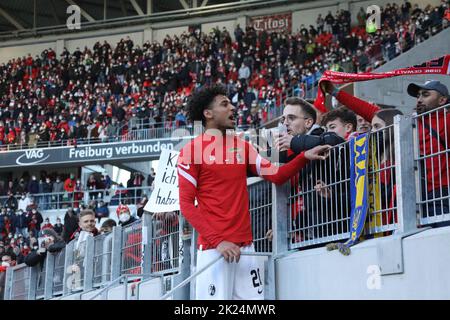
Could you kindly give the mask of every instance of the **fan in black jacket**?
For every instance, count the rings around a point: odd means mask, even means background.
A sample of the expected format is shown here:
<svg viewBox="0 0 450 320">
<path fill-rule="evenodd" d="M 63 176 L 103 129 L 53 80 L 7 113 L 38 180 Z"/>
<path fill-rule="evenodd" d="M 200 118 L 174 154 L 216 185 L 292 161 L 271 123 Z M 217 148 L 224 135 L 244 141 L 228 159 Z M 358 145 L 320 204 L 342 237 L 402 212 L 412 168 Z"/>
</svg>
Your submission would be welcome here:
<svg viewBox="0 0 450 320">
<path fill-rule="evenodd" d="M 44 239 L 45 238 L 41 245 L 39 249 L 31 251 L 25 258 L 25 265 L 32 267 L 40 264 L 42 267 L 46 257 L 48 251 L 52 254 L 56 254 L 62 250 L 66 245 L 64 241 L 60 238 L 54 230 L 50 229 L 46 229 L 42 231 Z"/>
<path fill-rule="evenodd" d="M 291 195 L 294 196 L 294 201 L 291 205 L 291 216 L 294 229 L 301 230 L 300 235 L 301 239 L 311 239 L 324 236 L 323 232 L 322 224 L 332 220 L 336 220 L 336 213 L 326 209 L 330 207 L 326 205 L 329 200 L 319 196 L 314 187 L 320 180 L 328 184 L 332 182 L 336 176 L 335 174 L 330 174 L 333 170 L 325 170 L 326 166 L 323 162 L 313 161 L 299 173 L 298 177 L 291 180 Z M 324 129 L 315 123 L 317 119 L 317 115 L 313 106 L 304 100 L 294 97 L 286 100 L 282 118 L 282 122 L 286 127 L 288 134 L 280 137 L 276 139 L 274 145 L 276 149 L 280 150 L 279 162 L 284 163 L 288 162 L 302 152 L 320 145 L 327 145 L 334 146 L 344 142 L 346 140 L 333 132 L 324 132 Z M 332 159 L 339 158 L 334 153 L 342 153 L 334 149 Z M 327 227 L 324 231 L 329 235 L 330 233 Z"/>
</svg>

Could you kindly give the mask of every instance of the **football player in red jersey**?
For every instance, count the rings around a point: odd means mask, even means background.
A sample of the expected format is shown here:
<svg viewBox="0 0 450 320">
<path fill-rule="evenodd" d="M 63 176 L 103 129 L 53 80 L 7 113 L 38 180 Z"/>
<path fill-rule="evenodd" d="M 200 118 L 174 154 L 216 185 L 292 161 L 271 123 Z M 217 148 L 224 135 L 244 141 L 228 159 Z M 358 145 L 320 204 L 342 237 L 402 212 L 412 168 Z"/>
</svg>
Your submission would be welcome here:
<svg viewBox="0 0 450 320">
<path fill-rule="evenodd" d="M 197 267 L 200 268 L 221 255 L 225 258 L 197 277 L 196 295 L 198 299 L 263 299 L 263 280 L 260 275 L 265 273 L 258 266 L 258 258 L 249 256 L 240 257 L 241 252 L 254 252 L 248 204 L 248 196 L 246 179 L 249 174 L 259 176 L 276 184 L 282 184 L 307 164 L 309 160 L 325 160 L 329 145 L 319 146 L 301 153 L 290 162 L 280 167 L 274 165 L 260 156 L 250 144 L 236 136 L 233 131 L 235 126 L 235 109 L 226 95 L 226 90 L 223 86 L 203 87 L 191 96 L 188 107 L 192 121 L 202 121 L 206 131 L 188 143 L 181 151 L 178 162 L 180 205 L 181 212 L 199 233 L 198 242 Z M 198 207 L 194 204 L 197 199 Z"/>
</svg>

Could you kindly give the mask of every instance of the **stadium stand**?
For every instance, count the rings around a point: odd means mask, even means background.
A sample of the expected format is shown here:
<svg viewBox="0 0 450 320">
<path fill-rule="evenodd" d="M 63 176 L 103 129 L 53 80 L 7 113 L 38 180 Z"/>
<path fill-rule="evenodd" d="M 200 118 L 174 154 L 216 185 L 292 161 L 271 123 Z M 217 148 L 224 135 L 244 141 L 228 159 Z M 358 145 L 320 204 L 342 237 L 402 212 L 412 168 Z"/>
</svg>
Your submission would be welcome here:
<svg viewBox="0 0 450 320">
<path fill-rule="evenodd" d="M 315 87 L 324 70 L 355 72 L 370 71 L 436 34 L 448 25 L 448 14 L 443 4 L 435 8 L 428 6 L 423 9 L 417 6 L 406 12 L 397 4 L 387 5 L 382 10 L 381 20 L 383 27 L 373 34 L 368 34 L 362 25 L 350 26 L 350 12 L 341 9 L 334 17 L 330 12 L 324 18 L 318 17 L 316 27 L 302 25 L 297 34 L 256 32 L 252 27 L 234 29 L 236 41 L 232 41 L 229 31 L 216 29 L 209 34 L 185 33 L 179 36 L 167 36 L 162 43 L 145 43 L 141 49 L 128 37 L 119 41 L 114 47 L 108 42 L 98 42 L 91 48 L 77 48 L 73 53 L 65 49 L 59 58 L 52 49 L 45 50 L 38 56 L 18 57 L 0 66 L 0 145 L 3 149 L 80 144 L 88 142 L 104 142 L 127 139 L 127 132 L 138 129 L 164 129 L 169 130 L 190 124 L 184 105 L 191 91 L 213 83 L 226 83 L 229 96 L 237 105 L 238 128 L 256 127 L 280 115 L 281 103 L 286 94 L 304 97 Z"/>
<path fill-rule="evenodd" d="M 64 52 L 58 58 L 53 50 L 45 50 L 39 57 L 20 57 L 0 66 L 0 149 L 6 151 L 21 148 L 121 141 L 129 139 L 129 133 L 141 129 L 164 129 L 166 133 L 177 128 L 192 125 L 185 109 L 186 100 L 194 90 L 217 83 L 225 84 L 230 100 L 235 102 L 238 128 L 256 128 L 281 115 L 286 96 L 305 97 L 315 89 L 324 70 L 344 71 L 352 73 L 371 71 L 447 28 L 449 20 L 449 10 L 444 0 L 440 6 L 411 7 L 388 5 L 382 9 L 383 29 L 371 34 L 365 31 L 365 13 L 358 14 L 358 25 L 351 26 L 350 12 L 341 10 L 336 14 L 318 15 L 316 28 L 302 26 L 298 33 L 258 33 L 251 27 L 233 30 L 236 41 L 232 41 L 229 31 L 216 29 L 210 34 L 185 33 L 179 36 L 166 37 L 162 43 L 145 43 L 141 49 L 129 38 L 121 39 L 114 48 L 107 42 L 97 42 L 93 47 Z M 179 211 L 146 217 L 141 210 L 152 190 L 141 173 L 131 176 L 126 186 L 113 182 L 109 176 L 90 175 L 85 186 L 75 176 L 55 174 L 17 177 L 0 183 L 0 256 L 17 261 L 0 270 L 0 276 L 6 279 L 5 299 L 52 299 L 75 294 L 80 300 L 86 292 L 93 291 L 97 297 L 110 298 L 107 291 L 121 282 L 126 287 L 124 299 L 140 295 L 134 291 L 148 280 L 161 279 L 175 282 L 161 288 L 158 297 L 174 288 L 183 266 L 179 254 L 183 242 L 196 236 Z M 349 238 L 350 213 L 339 212 L 339 207 L 351 207 L 348 192 L 350 178 L 346 168 L 337 173 L 336 165 L 348 164 L 349 141 L 347 141 L 334 147 L 324 166 L 309 165 L 300 175 L 311 177 L 300 182 L 294 179 L 287 191 L 261 180 L 249 186 L 249 204 L 256 251 L 262 255 L 283 250 L 304 250 Z M 395 187 L 396 175 L 405 176 L 405 153 L 394 156 L 394 141 L 398 141 L 400 132 L 392 118 L 390 123 L 371 136 L 369 145 L 382 153 L 372 153 L 368 171 L 371 181 L 381 181 L 382 191 L 370 190 L 371 196 L 380 202 L 371 207 L 363 236 L 367 239 L 391 235 L 399 230 L 399 220 L 404 219 L 406 200 L 397 195 L 403 191 Z M 71 241 L 66 236 L 78 227 L 77 214 L 85 207 L 94 210 L 99 224 L 107 219 L 118 205 L 137 205 L 140 209 L 129 223 L 121 223 L 110 232 Z M 415 227 L 428 227 L 448 218 L 448 212 L 435 213 L 436 205 L 449 202 L 448 192 L 440 180 L 435 182 L 443 193 L 438 195 L 420 194 L 427 184 L 420 180 L 417 202 L 421 215 Z M 66 241 L 66 247 L 52 255 L 47 255 L 39 268 L 22 265 L 28 253 L 41 249 L 38 240 L 45 229 L 52 229 Z M 273 202 L 274 198 L 286 200 L 284 212 L 289 222 L 283 231 L 289 243 L 273 243 L 272 226 L 274 214 L 283 204 Z M 425 163 L 427 157 L 449 156 L 447 141 L 427 154 L 421 154 L 418 139 L 413 141 L 412 132 L 410 142 L 416 163 Z M 413 116 L 417 128 L 434 115 L 447 120 L 447 105 L 428 114 Z M 64 222 L 51 223 L 42 212 L 53 209 L 64 210 Z M 329 190 L 320 190 L 311 180 L 320 176 Z M 150 230 L 145 236 L 150 245 L 144 244 L 143 230 Z M 440 162 L 432 168 L 439 171 Z"/>
</svg>

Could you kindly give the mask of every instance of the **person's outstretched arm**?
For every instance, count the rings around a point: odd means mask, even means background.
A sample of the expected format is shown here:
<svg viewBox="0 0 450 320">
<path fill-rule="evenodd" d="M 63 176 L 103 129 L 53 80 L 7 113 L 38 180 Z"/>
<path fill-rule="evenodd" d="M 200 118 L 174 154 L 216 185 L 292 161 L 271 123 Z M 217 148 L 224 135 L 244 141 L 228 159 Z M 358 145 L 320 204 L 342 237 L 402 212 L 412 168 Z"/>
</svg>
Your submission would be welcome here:
<svg viewBox="0 0 450 320">
<path fill-rule="evenodd" d="M 248 150 L 248 162 L 249 168 L 252 173 L 278 185 L 285 183 L 288 179 L 296 174 L 300 170 L 305 167 L 309 160 L 324 160 L 327 156 L 326 152 L 330 149 L 330 145 L 323 145 L 317 146 L 309 150 L 302 152 L 289 162 L 282 166 L 277 166 L 260 156 L 257 152 L 251 145 L 247 144 Z"/>
<path fill-rule="evenodd" d="M 337 100 L 342 104 L 356 113 L 362 117 L 367 121 L 371 122 L 375 115 L 381 108 L 374 104 L 369 103 L 363 100 L 349 94 L 342 90 L 338 90 L 330 81 L 322 81 L 321 84 L 323 91 L 329 94 L 334 95 Z"/>
</svg>

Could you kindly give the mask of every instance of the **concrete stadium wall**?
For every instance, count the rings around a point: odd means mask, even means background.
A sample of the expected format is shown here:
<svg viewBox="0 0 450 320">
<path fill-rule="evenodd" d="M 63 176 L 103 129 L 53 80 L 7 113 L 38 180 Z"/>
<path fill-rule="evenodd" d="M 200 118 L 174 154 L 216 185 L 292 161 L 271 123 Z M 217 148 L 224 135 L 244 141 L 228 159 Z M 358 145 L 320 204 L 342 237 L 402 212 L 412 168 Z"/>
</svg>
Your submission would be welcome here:
<svg viewBox="0 0 450 320">
<path fill-rule="evenodd" d="M 135 45 L 138 45 L 142 47 L 143 41 L 143 32 L 133 32 L 133 33 L 113 35 L 107 36 L 98 36 L 86 38 L 70 40 L 65 42 L 65 45 L 69 51 L 69 52 L 73 52 L 78 46 L 82 51 L 85 46 L 92 49 L 94 45 L 98 40 L 102 44 L 105 40 L 114 47 L 116 43 L 118 43 L 121 39 L 125 39 L 128 35 Z"/>
<path fill-rule="evenodd" d="M 56 42 L 47 42 L 45 43 L 39 43 L 31 45 L 21 46 L 4 47 L 0 47 L 0 63 L 7 63 L 10 59 L 26 56 L 30 53 L 34 59 L 35 55 L 40 55 L 45 50 L 51 48 L 56 51 Z"/>
<path fill-rule="evenodd" d="M 202 27 L 202 32 L 205 32 L 206 34 L 210 33 L 213 29 L 217 27 L 221 30 L 222 30 L 224 26 L 230 33 L 230 37 L 234 38 L 234 32 L 233 32 L 239 22 L 236 21 L 238 20 L 229 20 L 225 21 L 222 21 L 202 24 L 201 29 Z"/>
<path fill-rule="evenodd" d="M 172 36 L 175 35 L 180 35 L 184 32 L 188 32 L 188 26 L 180 26 L 182 27 L 178 27 L 163 29 L 154 29 L 153 32 L 153 41 L 156 41 L 162 43 L 163 39 L 168 35 Z"/>
<path fill-rule="evenodd" d="M 382 299 L 450 299 L 450 275 L 447 270 L 450 260 L 450 227 L 431 229 L 403 239 L 403 258 L 400 254 L 396 259 L 403 259 L 404 273 L 377 276 L 383 253 L 379 250 L 378 245 L 385 241 L 390 241 L 389 237 L 367 240 L 351 248 L 350 256 L 344 256 L 336 251 L 328 252 L 324 247 L 296 252 L 279 260 L 276 265 L 276 273 L 278 284 L 277 291 L 280 299 L 369 299 L 373 300 Z M 386 248 L 386 242 L 383 247 Z"/>
<path fill-rule="evenodd" d="M 398 108 L 406 114 L 411 114 L 415 105 L 415 98 L 411 97 L 407 94 L 407 87 L 411 82 L 422 83 L 429 79 L 438 80 L 444 83 L 450 88 L 450 77 L 447 75 L 437 75 L 432 74 L 428 75 L 403 76 L 380 80 L 375 80 L 355 83 L 355 95 L 365 100 L 384 105 L 394 106 Z M 450 27 L 435 36 L 382 66 L 375 71 L 379 72 L 383 72 L 415 65 L 444 55 L 450 53 Z"/>
<path fill-rule="evenodd" d="M 316 28 L 316 19 L 320 13 L 324 19 L 329 10 L 334 15 L 339 8 L 338 4 L 333 6 L 329 6 L 311 9 L 307 9 L 293 12 L 292 17 L 292 32 L 296 32 L 300 31 L 300 27 L 303 23 L 308 30 L 311 24 Z"/>
</svg>

